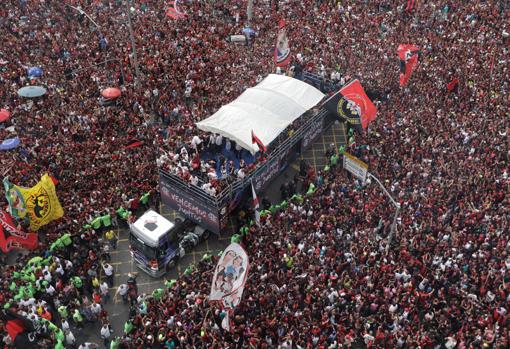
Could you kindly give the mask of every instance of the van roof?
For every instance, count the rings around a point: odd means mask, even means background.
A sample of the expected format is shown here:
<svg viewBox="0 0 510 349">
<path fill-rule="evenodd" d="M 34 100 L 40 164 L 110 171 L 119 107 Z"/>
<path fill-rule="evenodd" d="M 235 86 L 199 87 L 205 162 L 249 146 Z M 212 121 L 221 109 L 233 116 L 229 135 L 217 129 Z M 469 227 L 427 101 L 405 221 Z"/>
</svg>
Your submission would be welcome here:
<svg viewBox="0 0 510 349">
<path fill-rule="evenodd" d="M 149 208 L 132 226 L 132 231 L 142 240 L 149 245 L 154 246 L 152 247 L 158 246 L 160 238 L 173 228 L 175 224 L 171 222 L 167 219 L 153 210 Z"/>
</svg>

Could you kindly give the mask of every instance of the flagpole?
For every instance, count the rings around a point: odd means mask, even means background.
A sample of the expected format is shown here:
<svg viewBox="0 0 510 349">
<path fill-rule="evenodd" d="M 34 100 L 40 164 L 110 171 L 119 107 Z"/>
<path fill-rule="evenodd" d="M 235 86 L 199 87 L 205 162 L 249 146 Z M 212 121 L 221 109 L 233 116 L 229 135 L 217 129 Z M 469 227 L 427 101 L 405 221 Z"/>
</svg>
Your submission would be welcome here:
<svg viewBox="0 0 510 349">
<path fill-rule="evenodd" d="M 322 108 L 326 103 L 337 95 L 340 94 L 340 90 L 338 90 L 338 91 L 329 97 L 328 99 L 321 103 L 320 107 Z"/>
<path fill-rule="evenodd" d="M 394 199 L 391 195 L 383 185 L 378 178 L 373 175 L 373 174 L 369 172 L 368 175 L 376 181 L 388 198 L 389 198 L 393 205 L 395 205 L 396 209 L 395 213 L 388 238 L 388 240 L 386 248 L 386 252 L 388 252 L 391 243 L 396 227 L 398 217 L 400 213 L 401 205 L 397 202 Z"/>
<path fill-rule="evenodd" d="M 253 0 L 248 0 L 247 5 L 247 21 L 248 27 L 250 27 L 253 13 Z"/>
<path fill-rule="evenodd" d="M 79 12 L 80 14 L 84 15 L 98 28 L 100 27 L 88 14 L 79 7 L 75 7 L 68 4 L 65 5 Z"/>
</svg>

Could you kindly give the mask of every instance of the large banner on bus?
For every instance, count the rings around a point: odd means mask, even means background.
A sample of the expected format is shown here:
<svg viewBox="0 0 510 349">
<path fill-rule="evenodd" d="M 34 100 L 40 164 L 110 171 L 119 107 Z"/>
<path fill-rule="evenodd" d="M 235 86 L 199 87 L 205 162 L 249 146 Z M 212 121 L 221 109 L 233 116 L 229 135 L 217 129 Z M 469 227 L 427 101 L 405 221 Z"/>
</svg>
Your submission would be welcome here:
<svg viewBox="0 0 510 349">
<path fill-rule="evenodd" d="M 216 207 L 207 203 L 197 197 L 193 196 L 191 192 L 187 192 L 177 187 L 177 185 L 171 183 L 169 179 L 164 174 L 160 174 L 160 189 L 162 202 L 169 207 L 179 212 L 204 228 L 215 233 L 219 233 L 220 227 L 219 215 Z"/>
</svg>

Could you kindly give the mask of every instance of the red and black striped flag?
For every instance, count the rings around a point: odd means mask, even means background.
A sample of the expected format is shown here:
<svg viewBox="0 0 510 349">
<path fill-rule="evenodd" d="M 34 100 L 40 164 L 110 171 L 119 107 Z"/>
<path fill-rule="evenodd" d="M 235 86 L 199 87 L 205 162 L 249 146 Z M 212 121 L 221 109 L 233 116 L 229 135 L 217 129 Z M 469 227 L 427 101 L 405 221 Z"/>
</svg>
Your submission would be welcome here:
<svg viewBox="0 0 510 349">
<path fill-rule="evenodd" d="M 417 46 L 409 44 L 399 44 L 397 51 L 400 61 L 400 87 L 406 85 L 412 73 L 415 69 L 417 65 L 420 52 Z"/>
</svg>

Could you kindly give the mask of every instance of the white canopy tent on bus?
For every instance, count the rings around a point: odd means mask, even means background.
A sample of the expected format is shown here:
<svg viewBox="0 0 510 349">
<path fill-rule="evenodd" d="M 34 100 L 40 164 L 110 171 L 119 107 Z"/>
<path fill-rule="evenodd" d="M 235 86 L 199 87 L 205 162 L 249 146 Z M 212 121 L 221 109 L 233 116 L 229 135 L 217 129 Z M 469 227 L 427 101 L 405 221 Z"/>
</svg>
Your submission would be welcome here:
<svg viewBox="0 0 510 349">
<path fill-rule="evenodd" d="M 234 141 L 242 147 L 254 154 L 258 151 L 258 146 L 252 143 L 251 131 L 253 131 L 263 144 L 268 145 L 296 119 L 319 103 L 326 96 L 314 87 L 302 81 L 283 75 L 270 74 L 256 86 L 249 88 L 236 99 L 230 103 L 221 107 L 217 112 L 208 118 L 197 123 L 198 129 L 208 132 L 219 134 Z"/>
</svg>

